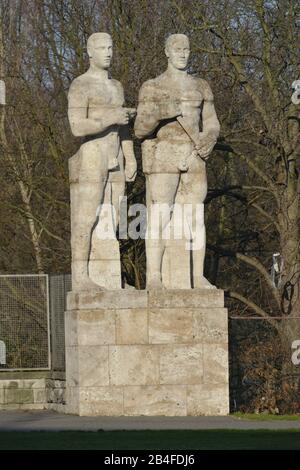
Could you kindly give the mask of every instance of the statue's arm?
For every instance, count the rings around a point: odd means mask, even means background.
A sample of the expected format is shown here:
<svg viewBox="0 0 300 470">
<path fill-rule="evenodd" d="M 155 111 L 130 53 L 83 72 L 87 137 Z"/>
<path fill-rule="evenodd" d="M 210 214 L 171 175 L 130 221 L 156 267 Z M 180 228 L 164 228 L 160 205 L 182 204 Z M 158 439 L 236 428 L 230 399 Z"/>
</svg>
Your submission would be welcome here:
<svg viewBox="0 0 300 470">
<path fill-rule="evenodd" d="M 214 103 L 213 101 L 204 101 L 203 109 L 202 113 L 202 117 L 203 133 L 205 136 L 209 136 L 217 140 L 218 137 L 220 132 L 220 124 L 215 110 Z"/>
<path fill-rule="evenodd" d="M 133 142 L 132 138 L 130 134 L 129 125 L 125 124 L 119 127 L 119 133 L 121 146 L 125 161 L 125 171 L 126 181 L 134 181 L 137 171 L 137 164 L 134 152 Z M 120 102 L 125 103 L 123 85 L 119 82 L 115 81 L 116 86 L 120 97 Z M 123 108 L 126 110 L 130 110 L 129 114 L 130 114 L 132 118 L 135 114 L 135 108 Z"/>
<path fill-rule="evenodd" d="M 126 181 L 132 181 L 135 179 L 137 171 L 137 164 L 134 152 L 133 142 L 130 134 L 128 126 L 122 126 L 120 129 L 121 145 L 125 160 L 125 171 Z"/>
<path fill-rule="evenodd" d="M 203 136 L 207 136 L 211 137 L 217 141 L 220 131 L 220 124 L 215 110 L 213 94 L 210 87 L 207 82 L 203 81 L 204 83 L 204 93 L 203 91 L 204 98 L 202 114 L 202 128 Z"/>
<path fill-rule="evenodd" d="M 127 123 L 128 121 L 126 114 L 126 110 L 122 108 L 109 110 L 106 108 L 97 110 L 97 118 L 90 118 L 88 115 L 88 95 L 83 83 L 79 83 L 75 80 L 72 84 L 68 96 L 68 114 L 71 130 L 74 136 L 79 137 L 101 133 L 113 125 L 121 125 Z"/>
<path fill-rule="evenodd" d="M 204 99 L 203 101 L 202 118 L 202 131 L 199 135 L 199 143 L 198 147 L 200 156 L 205 160 L 209 157 L 217 141 L 220 131 L 220 124 L 215 110 L 214 103 L 213 95 L 210 87 L 206 81 L 201 80 L 201 86 Z"/>
</svg>

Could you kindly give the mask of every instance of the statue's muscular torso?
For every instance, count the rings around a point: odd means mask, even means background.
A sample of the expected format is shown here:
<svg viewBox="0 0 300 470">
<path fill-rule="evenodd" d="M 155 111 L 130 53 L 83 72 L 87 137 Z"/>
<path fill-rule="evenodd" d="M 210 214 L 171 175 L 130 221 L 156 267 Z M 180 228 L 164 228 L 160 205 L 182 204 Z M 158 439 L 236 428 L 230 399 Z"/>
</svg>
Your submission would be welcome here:
<svg viewBox="0 0 300 470">
<path fill-rule="evenodd" d="M 184 166 L 194 147 L 194 143 L 179 123 L 175 117 L 168 119 L 164 118 L 175 103 L 189 127 L 193 129 L 195 135 L 199 134 L 199 127 L 201 120 L 201 113 L 204 101 L 213 101 L 213 96 L 208 83 L 204 80 L 187 75 L 183 75 L 181 79 L 173 78 L 167 71 L 155 79 L 145 82 L 140 91 L 138 112 L 135 127 L 138 131 L 139 136 L 146 137 L 156 134 L 156 148 L 152 146 L 148 156 L 146 141 L 143 145 L 143 168 L 146 173 L 178 173 Z M 195 157 L 190 166 L 190 171 L 203 173 L 206 169 L 200 157 Z"/>
<path fill-rule="evenodd" d="M 74 80 L 69 91 L 69 112 L 71 116 L 70 123 L 75 120 L 85 118 L 90 119 L 101 120 L 109 110 L 122 107 L 124 103 L 124 93 L 121 83 L 113 79 L 105 79 L 99 78 L 93 74 L 87 72 Z M 90 133 L 85 136 L 85 142 L 101 139 L 101 144 L 98 148 L 102 154 L 101 157 L 107 157 L 113 162 L 118 156 L 120 149 L 119 125 L 114 125 L 96 134 Z M 74 111 L 71 110 L 73 105 Z"/>
<path fill-rule="evenodd" d="M 139 119 L 142 120 L 142 127 L 147 130 L 147 115 L 155 116 L 156 120 L 156 124 L 155 128 L 158 140 L 172 140 L 189 142 L 189 138 L 176 119 L 162 120 L 164 115 L 164 110 L 167 104 L 171 102 L 179 102 L 182 114 L 189 126 L 194 129 L 195 133 L 199 131 L 199 124 L 201 121 L 201 112 L 204 99 L 208 101 L 214 99 L 208 83 L 204 80 L 187 75 L 183 76 L 181 80 L 174 80 L 169 76 L 168 71 L 156 78 L 145 82 L 141 90 L 139 103 L 145 103 L 145 112 L 140 113 Z M 148 125 L 149 132 L 154 131 L 151 127 L 151 121 Z"/>
</svg>

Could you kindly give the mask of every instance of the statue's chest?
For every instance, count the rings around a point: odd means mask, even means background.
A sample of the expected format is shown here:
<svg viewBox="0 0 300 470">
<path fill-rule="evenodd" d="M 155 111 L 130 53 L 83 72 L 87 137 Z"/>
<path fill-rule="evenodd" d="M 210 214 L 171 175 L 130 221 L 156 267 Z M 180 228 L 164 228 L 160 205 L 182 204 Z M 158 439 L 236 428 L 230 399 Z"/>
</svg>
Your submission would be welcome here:
<svg viewBox="0 0 300 470">
<path fill-rule="evenodd" d="M 121 106 L 123 105 L 123 95 L 118 87 L 112 83 L 108 82 L 96 82 L 92 84 L 88 93 L 88 99 L 90 107 Z"/>
<path fill-rule="evenodd" d="M 182 105 L 193 108 L 199 108 L 203 100 L 203 95 L 201 91 L 194 82 L 190 81 L 184 81 L 179 83 L 169 84 L 165 86 L 163 92 L 164 98 L 168 100 L 181 101 Z"/>
</svg>

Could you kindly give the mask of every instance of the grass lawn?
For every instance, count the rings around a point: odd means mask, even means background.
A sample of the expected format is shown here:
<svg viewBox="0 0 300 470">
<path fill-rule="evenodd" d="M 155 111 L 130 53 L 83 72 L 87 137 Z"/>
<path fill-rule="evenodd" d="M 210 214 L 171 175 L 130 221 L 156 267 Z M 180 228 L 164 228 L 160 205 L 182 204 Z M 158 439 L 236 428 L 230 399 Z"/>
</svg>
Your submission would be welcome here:
<svg viewBox="0 0 300 470">
<path fill-rule="evenodd" d="M 263 414 L 252 414 L 244 413 L 236 412 L 238 413 L 233 413 L 231 416 L 236 418 L 253 420 L 266 421 L 272 420 L 277 421 L 283 421 L 281 420 L 287 421 L 291 421 L 300 420 L 300 415 L 283 415 Z"/>
<path fill-rule="evenodd" d="M 214 430 L 176 431 L 118 431 L 108 432 L 104 431 L 94 432 L 0 432 L 0 450 L 95 450 L 99 449 L 108 450 L 202 450 L 207 449 L 219 450 L 234 449 L 291 450 L 300 449 L 300 431 L 294 430 L 277 431 L 261 430 L 249 431 L 241 430 Z"/>
</svg>

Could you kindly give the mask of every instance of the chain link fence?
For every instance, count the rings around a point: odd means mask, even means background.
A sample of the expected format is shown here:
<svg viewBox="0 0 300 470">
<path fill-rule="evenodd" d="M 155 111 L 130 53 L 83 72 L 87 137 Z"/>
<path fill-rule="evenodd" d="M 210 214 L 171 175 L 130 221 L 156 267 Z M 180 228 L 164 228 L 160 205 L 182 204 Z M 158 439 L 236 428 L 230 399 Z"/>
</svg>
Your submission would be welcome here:
<svg viewBox="0 0 300 470">
<path fill-rule="evenodd" d="M 50 299 L 49 297 L 50 314 L 51 336 L 51 356 L 52 370 L 59 371 L 65 371 L 65 338 L 64 315 L 66 308 L 66 302 L 67 292 L 71 290 L 71 275 L 53 275 L 49 276 L 49 291 Z"/>
<path fill-rule="evenodd" d="M 64 315 L 67 291 L 71 289 L 71 275 L 50 276 L 46 275 L 0 275 L 0 370 L 65 370 L 64 341 Z"/>
</svg>

